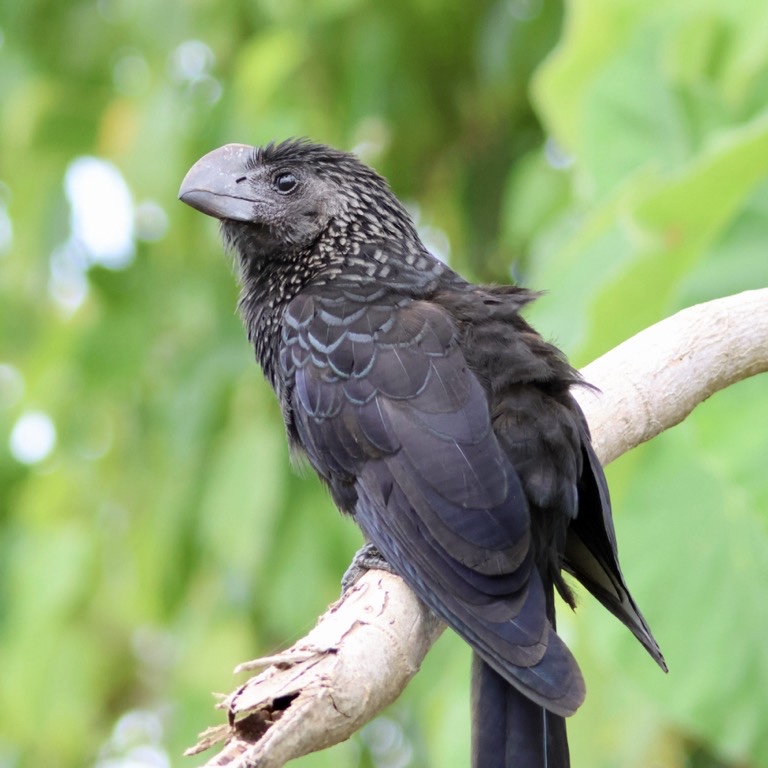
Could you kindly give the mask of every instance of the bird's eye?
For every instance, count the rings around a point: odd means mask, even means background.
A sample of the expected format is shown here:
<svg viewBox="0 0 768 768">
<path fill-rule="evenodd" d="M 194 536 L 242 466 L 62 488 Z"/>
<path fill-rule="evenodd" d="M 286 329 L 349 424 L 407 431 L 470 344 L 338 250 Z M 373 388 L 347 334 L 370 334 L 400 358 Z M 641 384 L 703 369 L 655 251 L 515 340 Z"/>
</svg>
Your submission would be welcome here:
<svg viewBox="0 0 768 768">
<path fill-rule="evenodd" d="M 285 172 L 277 175 L 274 180 L 274 187 L 280 194 L 287 194 L 293 191 L 299 182 L 291 172 Z"/>
</svg>

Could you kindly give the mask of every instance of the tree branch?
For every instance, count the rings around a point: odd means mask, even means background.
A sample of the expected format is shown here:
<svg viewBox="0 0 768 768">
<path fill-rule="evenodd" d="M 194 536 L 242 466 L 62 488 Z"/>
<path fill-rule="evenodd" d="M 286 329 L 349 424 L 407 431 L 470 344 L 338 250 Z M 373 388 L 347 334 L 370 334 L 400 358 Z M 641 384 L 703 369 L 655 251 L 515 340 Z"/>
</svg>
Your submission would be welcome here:
<svg viewBox="0 0 768 768">
<path fill-rule="evenodd" d="M 642 331 L 588 365 L 582 371 L 585 380 L 600 388 L 598 393 L 585 388 L 574 391 L 590 426 L 596 453 L 604 465 L 636 446 L 683 421 L 695 407 L 716 392 L 753 375 L 768 371 L 768 288 L 746 292 L 690 307 Z"/>
<path fill-rule="evenodd" d="M 398 577 L 379 571 L 370 571 L 320 618 L 314 630 L 284 653 L 242 665 L 236 671 L 268 667 L 218 703 L 228 714 L 228 724 L 210 728 L 187 754 L 196 754 L 219 742 L 226 742 L 220 753 L 207 762 L 204 768 L 278 768 L 291 759 L 342 742 L 400 695 L 443 628 Z M 589 422 L 597 455 L 604 464 L 683 420 L 695 406 L 722 388 L 768 369 L 768 289 L 747 292 L 688 308 L 634 336 L 586 367 L 581 373 L 599 392 L 583 387 L 574 392 Z"/>
</svg>

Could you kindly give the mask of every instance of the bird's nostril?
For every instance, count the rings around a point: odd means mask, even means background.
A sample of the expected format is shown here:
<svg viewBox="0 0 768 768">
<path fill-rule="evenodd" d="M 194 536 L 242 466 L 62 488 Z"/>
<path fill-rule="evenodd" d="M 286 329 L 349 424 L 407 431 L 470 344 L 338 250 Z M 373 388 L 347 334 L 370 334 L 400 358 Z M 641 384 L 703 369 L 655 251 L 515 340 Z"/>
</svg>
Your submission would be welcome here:
<svg viewBox="0 0 768 768">
<path fill-rule="evenodd" d="M 246 180 L 247 177 L 245 176 L 241 176 L 235 180 L 235 183 L 240 183 Z"/>
</svg>

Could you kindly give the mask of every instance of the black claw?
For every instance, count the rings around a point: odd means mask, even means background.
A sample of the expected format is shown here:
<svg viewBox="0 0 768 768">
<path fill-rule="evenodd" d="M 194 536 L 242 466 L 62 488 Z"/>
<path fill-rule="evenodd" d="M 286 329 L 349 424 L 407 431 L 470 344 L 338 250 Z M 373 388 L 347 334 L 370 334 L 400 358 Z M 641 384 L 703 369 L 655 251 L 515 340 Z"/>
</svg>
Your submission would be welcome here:
<svg viewBox="0 0 768 768">
<path fill-rule="evenodd" d="M 356 552 L 350 565 L 343 576 L 341 583 L 343 596 L 368 570 L 383 570 L 394 574 L 394 572 L 390 565 L 376 547 L 372 543 L 367 543 Z"/>
</svg>

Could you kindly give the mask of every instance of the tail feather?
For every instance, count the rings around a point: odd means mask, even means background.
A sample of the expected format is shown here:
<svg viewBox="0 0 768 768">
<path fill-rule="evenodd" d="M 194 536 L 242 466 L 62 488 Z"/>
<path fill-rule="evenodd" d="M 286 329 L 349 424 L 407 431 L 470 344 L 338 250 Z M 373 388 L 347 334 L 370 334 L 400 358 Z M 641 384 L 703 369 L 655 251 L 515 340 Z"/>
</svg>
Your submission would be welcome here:
<svg viewBox="0 0 768 768">
<path fill-rule="evenodd" d="M 569 768 L 570 764 L 565 722 L 564 718 L 553 714 L 527 698 L 474 654 L 472 672 L 472 768 Z"/>
</svg>

